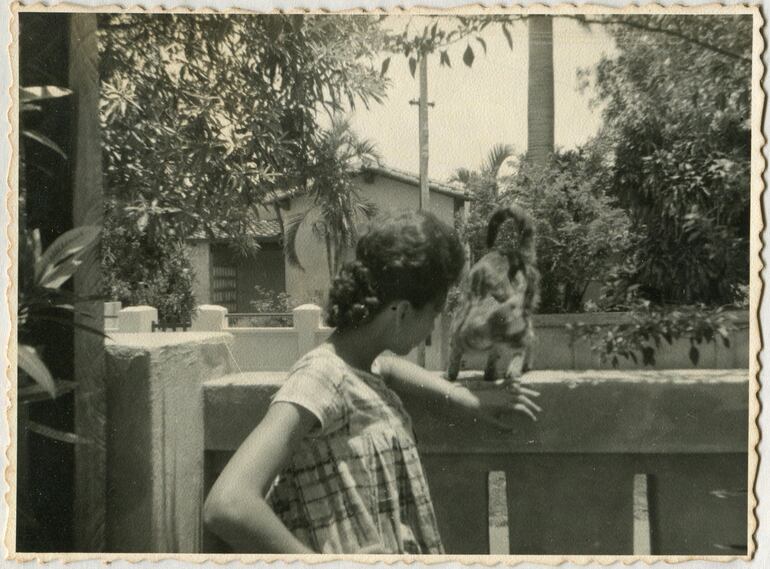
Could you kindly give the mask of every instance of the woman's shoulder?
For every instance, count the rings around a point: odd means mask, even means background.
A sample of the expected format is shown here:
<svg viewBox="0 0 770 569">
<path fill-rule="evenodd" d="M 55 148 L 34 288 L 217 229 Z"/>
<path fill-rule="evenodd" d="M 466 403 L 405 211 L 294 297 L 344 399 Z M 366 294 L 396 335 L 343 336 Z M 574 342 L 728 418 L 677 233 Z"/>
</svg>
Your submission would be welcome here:
<svg viewBox="0 0 770 569">
<path fill-rule="evenodd" d="M 311 350 L 299 358 L 289 370 L 289 377 L 299 374 L 323 375 L 330 379 L 338 378 L 341 379 L 348 371 L 344 361 L 326 346 L 322 345 Z"/>
</svg>

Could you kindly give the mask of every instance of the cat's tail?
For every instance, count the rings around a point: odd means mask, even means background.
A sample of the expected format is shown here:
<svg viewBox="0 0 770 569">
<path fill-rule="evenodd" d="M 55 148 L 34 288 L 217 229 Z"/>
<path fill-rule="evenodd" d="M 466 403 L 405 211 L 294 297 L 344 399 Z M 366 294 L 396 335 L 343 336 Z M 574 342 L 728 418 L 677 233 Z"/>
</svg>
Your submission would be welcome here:
<svg viewBox="0 0 770 569">
<path fill-rule="evenodd" d="M 502 224 L 510 219 L 515 220 L 518 237 L 518 244 L 519 252 L 534 262 L 535 254 L 535 238 L 534 225 L 530 216 L 522 207 L 512 205 L 507 207 L 497 209 L 491 216 L 488 224 L 487 237 L 487 247 L 491 249 L 495 246 L 497 240 L 498 232 Z"/>
</svg>

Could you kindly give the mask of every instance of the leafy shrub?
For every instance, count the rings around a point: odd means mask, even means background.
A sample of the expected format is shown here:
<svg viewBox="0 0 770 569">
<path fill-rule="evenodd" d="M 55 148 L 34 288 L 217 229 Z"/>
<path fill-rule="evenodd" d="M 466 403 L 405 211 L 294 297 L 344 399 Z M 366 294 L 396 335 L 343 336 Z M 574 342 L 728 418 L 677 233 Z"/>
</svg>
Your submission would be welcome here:
<svg viewBox="0 0 770 569">
<path fill-rule="evenodd" d="M 194 275 L 183 241 L 175 235 L 162 230 L 152 230 L 154 224 L 145 222 L 142 217 L 138 222 L 125 210 L 109 202 L 105 213 L 102 243 L 102 260 L 105 294 L 111 299 L 122 302 L 125 306 L 146 305 L 158 308 L 159 319 L 164 321 L 189 322 L 196 305 L 192 287 Z"/>
<path fill-rule="evenodd" d="M 515 203 L 525 208 L 532 216 L 536 225 L 538 266 L 541 273 L 541 313 L 582 311 L 582 298 L 591 281 L 602 281 L 616 262 L 627 254 L 633 242 L 628 216 L 604 190 L 603 171 L 594 150 L 590 147 L 576 151 L 557 154 L 549 165 L 543 168 L 521 161 L 517 173 L 501 181 L 502 191 L 498 198 L 490 190 L 476 193 L 469 218 L 460 226 L 460 232 L 470 245 L 472 259 L 477 259 L 486 252 L 486 229 L 489 218 L 496 208 Z M 505 224 L 501 229 L 498 239 L 511 239 Z"/>
<path fill-rule="evenodd" d="M 589 340 L 592 351 L 598 355 L 603 363 L 611 362 L 613 367 L 617 367 L 621 358 L 648 366 L 656 366 L 655 353 L 666 342 L 669 346 L 677 339 L 688 339 L 690 343 L 689 357 L 694 366 L 698 364 L 700 355 L 699 346 L 720 340 L 726 348 L 730 346 L 729 336 L 735 327 L 729 315 L 721 308 L 710 310 L 701 305 L 668 309 L 653 305 L 648 301 L 637 301 L 629 312 L 629 322 L 608 327 L 581 323 L 566 326 L 573 332 L 573 338 L 583 338 Z"/>
<path fill-rule="evenodd" d="M 584 295 L 591 281 L 601 281 L 609 269 L 628 253 L 633 240 L 628 216 L 605 191 L 602 167 L 590 148 L 555 155 L 550 164 L 543 168 L 524 162 L 517 173 L 510 181 L 507 193 L 511 199 L 530 211 L 536 222 L 538 263 L 542 275 L 541 288 L 541 312 L 576 312 L 582 310 Z"/>
<path fill-rule="evenodd" d="M 277 292 L 257 285 L 254 289 L 256 298 L 249 302 L 255 313 L 264 314 L 264 316 L 249 316 L 247 323 L 250 326 L 265 327 L 285 327 L 292 326 L 292 317 L 289 315 L 275 315 L 277 314 L 290 313 L 298 304 L 292 300 L 291 296 L 285 292 Z"/>
<path fill-rule="evenodd" d="M 625 285 L 639 284 L 644 298 L 663 304 L 701 304 L 717 306 L 734 302 L 740 286 L 748 283 L 750 192 L 751 17 L 738 17 L 722 20 L 660 15 L 637 17 L 636 22 L 672 31 L 674 35 L 650 33 L 621 26 L 608 28 L 614 37 L 618 52 L 600 61 L 593 74 L 598 100 L 603 104 L 604 139 L 611 141 L 610 189 L 627 209 L 641 238 L 634 254 L 622 275 Z M 682 35 L 701 40 L 703 44 L 681 40 Z M 710 44 L 721 49 L 703 49 Z"/>
</svg>

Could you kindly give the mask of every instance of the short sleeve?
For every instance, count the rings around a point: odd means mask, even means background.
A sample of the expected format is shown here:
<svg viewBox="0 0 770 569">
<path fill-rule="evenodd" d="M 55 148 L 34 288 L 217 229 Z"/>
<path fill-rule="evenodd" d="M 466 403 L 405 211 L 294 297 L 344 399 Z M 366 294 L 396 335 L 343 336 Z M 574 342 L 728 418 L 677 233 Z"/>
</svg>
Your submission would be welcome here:
<svg viewBox="0 0 770 569">
<path fill-rule="evenodd" d="M 276 393 L 271 403 L 288 402 L 306 409 L 318 419 L 320 428 L 311 432 L 311 436 L 324 435 L 335 431 L 347 424 L 348 416 L 342 386 L 346 373 L 333 355 L 309 354 L 292 368 L 284 384 Z"/>
</svg>

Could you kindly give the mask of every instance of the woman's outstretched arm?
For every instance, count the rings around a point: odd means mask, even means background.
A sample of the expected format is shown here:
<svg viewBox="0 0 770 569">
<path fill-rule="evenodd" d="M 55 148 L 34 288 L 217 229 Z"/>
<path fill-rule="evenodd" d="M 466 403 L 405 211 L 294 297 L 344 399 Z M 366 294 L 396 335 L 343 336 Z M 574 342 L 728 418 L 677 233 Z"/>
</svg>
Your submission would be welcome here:
<svg viewBox="0 0 770 569">
<path fill-rule="evenodd" d="M 378 358 L 379 372 L 392 388 L 403 397 L 409 399 L 421 399 L 430 404 L 445 404 L 462 410 L 501 428 L 510 430 L 518 426 L 514 413 L 527 415 L 531 420 L 537 420 L 537 415 L 542 409 L 530 399 L 539 396 L 539 392 L 523 387 L 507 386 L 475 392 L 462 385 L 448 381 L 435 372 L 431 372 L 407 360 L 395 356 L 383 355 Z"/>
</svg>

